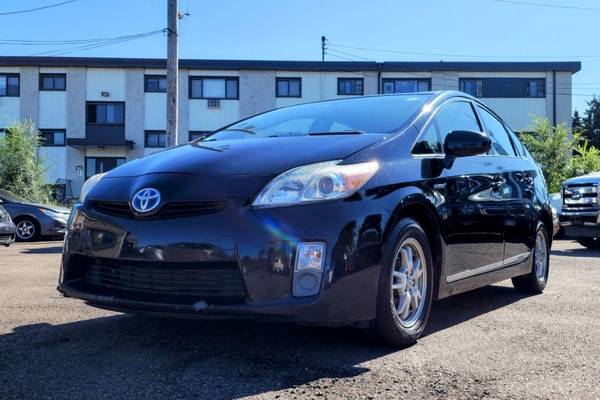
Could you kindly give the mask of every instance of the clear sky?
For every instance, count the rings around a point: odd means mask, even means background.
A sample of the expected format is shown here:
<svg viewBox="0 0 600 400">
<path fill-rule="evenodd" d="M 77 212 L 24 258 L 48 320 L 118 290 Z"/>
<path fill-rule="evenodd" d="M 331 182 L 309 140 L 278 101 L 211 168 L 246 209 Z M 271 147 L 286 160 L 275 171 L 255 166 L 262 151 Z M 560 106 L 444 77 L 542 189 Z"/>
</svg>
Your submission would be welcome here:
<svg viewBox="0 0 600 400">
<path fill-rule="evenodd" d="M 180 22 L 180 58 L 187 58 L 309 60 L 320 60 L 320 38 L 323 34 L 329 39 L 332 52 L 327 57 L 328 61 L 344 58 L 392 61 L 582 61 L 583 69 L 574 76 L 573 105 L 582 112 L 587 100 L 595 93 L 600 94 L 600 49 L 597 45 L 597 27 L 600 20 L 600 1 L 594 0 L 347 0 L 180 0 L 180 10 L 191 14 Z M 0 0 L 0 55 L 31 55 L 50 51 L 69 50 L 83 45 L 9 45 L 5 40 L 70 40 L 108 38 L 154 31 L 166 27 L 166 0 L 79 0 L 56 7 L 27 13 L 2 15 L 2 13 L 51 5 L 65 0 Z M 166 57 L 166 38 L 162 33 L 152 36 L 107 46 L 75 50 L 62 56 Z M 335 45 L 388 50 L 387 52 L 341 47 Z"/>
</svg>

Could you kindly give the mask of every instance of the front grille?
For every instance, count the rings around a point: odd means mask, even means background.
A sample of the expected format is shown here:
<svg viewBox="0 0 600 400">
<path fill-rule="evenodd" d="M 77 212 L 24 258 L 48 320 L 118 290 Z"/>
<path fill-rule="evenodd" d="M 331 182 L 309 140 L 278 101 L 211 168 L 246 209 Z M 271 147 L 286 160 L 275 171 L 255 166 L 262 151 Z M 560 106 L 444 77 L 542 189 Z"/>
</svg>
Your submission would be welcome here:
<svg viewBox="0 0 600 400">
<path fill-rule="evenodd" d="M 563 187 L 563 196 L 562 196 L 564 208 L 570 209 L 573 208 L 586 210 L 587 209 L 594 209 L 599 207 L 598 197 L 600 192 L 598 186 L 593 184 L 571 184 Z"/>
<path fill-rule="evenodd" d="M 85 284 L 95 288 L 110 289 L 130 293 L 158 295 L 193 297 L 197 299 L 225 299 L 241 301 L 246 298 L 245 284 L 237 262 L 167 262 L 116 260 L 101 258 L 86 258 L 83 262 L 83 277 Z"/>
<path fill-rule="evenodd" d="M 203 215 L 220 212 L 226 208 L 230 203 L 226 201 L 213 201 L 191 202 L 174 202 L 165 204 L 155 213 L 147 217 L 134 214 L 131 209 L 129 203 L 123 202 L 93 201 L 93 207 L 97 212 L 109 215 L 125 218 L 142 218 L 146 219 L 167 218 L 176 218 Z"/>
</svg>

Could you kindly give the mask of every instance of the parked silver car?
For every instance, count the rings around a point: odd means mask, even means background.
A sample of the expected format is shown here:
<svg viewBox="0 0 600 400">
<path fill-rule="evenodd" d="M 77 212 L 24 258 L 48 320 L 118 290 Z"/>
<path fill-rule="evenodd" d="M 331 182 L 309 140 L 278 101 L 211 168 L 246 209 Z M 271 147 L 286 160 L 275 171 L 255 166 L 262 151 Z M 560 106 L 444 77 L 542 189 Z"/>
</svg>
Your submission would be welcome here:
<svg viewBox="0 0 600 400">
<path fill-rule="evenodd" d="M 0 205 L 0 245 L 3 245 L 7 247 L 14 242 L 15 238 L 16 227 L 12 221 L 12 220 L 5 208 Z"/>
<path fill-rule="evenodd" d="M 50 236 L 54 237 L 64 235 L 66 225 L 70 212 L 67 208 L 52 205 L 38 204 L 32 203 L 21 197 L 13 194 L 5 190 L 0 189 L 0 203 L 7 211 L 16 226 L 16 238 L 21 241 L 33 241 L 38 239 L 43 236 Z"/>
</svg>

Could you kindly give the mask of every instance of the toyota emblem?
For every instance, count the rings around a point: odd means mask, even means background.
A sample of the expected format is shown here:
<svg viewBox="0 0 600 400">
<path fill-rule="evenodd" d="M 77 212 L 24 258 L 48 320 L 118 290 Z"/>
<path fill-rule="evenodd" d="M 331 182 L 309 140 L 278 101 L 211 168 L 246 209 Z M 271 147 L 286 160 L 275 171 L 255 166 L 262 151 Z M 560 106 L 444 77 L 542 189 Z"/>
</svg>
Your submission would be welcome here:
<svg viewBox="0 0 600 400">
<path fill-rule="evenodd" d="M 134 210 L 139 213 L 147 213 L 156 209 L 160 204 L 161 200 L 161 196 L 159 191 L 153 188 L 143 188 L 134 194 L 131 201 L 131 205 Z"/>
</svg>

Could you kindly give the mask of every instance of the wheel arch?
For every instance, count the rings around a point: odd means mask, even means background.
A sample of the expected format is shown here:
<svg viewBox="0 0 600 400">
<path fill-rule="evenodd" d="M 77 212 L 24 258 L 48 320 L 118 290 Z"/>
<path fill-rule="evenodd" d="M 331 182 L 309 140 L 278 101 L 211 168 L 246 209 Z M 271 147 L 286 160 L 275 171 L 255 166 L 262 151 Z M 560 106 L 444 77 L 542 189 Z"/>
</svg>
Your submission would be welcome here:
<svg viewBox="0 0 600 400">
<path fill-rule="evenodd" d="M 431 248 L 434 267 L 434 280 L 435 284 L 434 289 L 433 298 L 436 299 L 438 295 L 439 285 L 444 263 L 444 242 L 441 233 L 439 216 L 433 204 L 422 194 L 414 194 L 400 202 L 391 214 L 384 231 L 384 237 L 383 244 L 387 241 L 392 230 L 397 223 L 403 218 L 410 218 L 415 220 L 422 228 L 425 232 Z"/>
<path fill-rule="evenodd" d="M 547 207 L 542 208 L 539 216 L 539 220 L 544 223 L 546 227 L 548 236 L 549 244 L 550 245 L 552 244 L 553 238 L 553 220 L 552 213 L 548 205 Z M 537 230 L 537 225 L 536 228 Z"/>
</svg>

